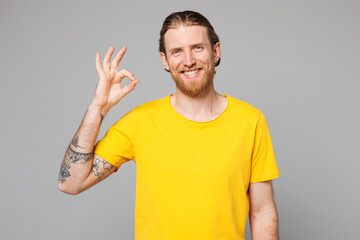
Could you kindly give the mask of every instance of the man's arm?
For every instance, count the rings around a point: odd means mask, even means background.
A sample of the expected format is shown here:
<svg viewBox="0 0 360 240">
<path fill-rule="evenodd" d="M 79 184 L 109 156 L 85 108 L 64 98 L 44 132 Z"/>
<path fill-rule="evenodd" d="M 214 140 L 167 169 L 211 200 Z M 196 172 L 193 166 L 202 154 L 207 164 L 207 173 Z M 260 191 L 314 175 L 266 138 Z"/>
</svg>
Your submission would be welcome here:
<svg viewBox="0 0 360 240">
<path fill-rule="evenodd" d="M 64 192 L 70 194 L 77 194 L 85 190 L 104 179 L 117 169 L 112 165 L 93 153 L 93 148 L 101 122 L 101 111 L 92 105 L 90 105 L 78 131 L 69 145 L 65 153 L 64 159 L 61 166 L 58 179 L 59 189 Z"/>
<path fill-rule="evenodd" d="M 249 216 L 252 240 L 279 240 L 278 225 L 278 216 L 273 196 L 272 181 L 268 181 L 255 183 L 250 183 L 249 191 L 250 203 L 250 212 Z"/>
<path fill-rule="evenodd" d="M 108 176 L 117 169 L 106 161 L 93 153 L 95 143 L 102 120 L 111 107 L 115 105 L 127 94 L 134 89 L 139 80 L 135 79 L 132 73 L 124 69 L 118 72 L 118 67 L 121 60 L 126 51 L 125 46 L 120 50 L 110 65 L 111 58 L 114 48 L 110 47 L 104 59 L 103 66 L 101 63 L 100 54 L 96 54 L 96 67 L 99 78 L 98 84 L 93 101 L 88 108 L 84 118 L 79 128 L 69 146 L 65 154 L 60 170 L 58 181 L 58 185 L 60 190 L 66 193 L 73 194 L 77 194 L 87 189 Z M 132 81 L 124 87 L 120 87 L 120 82 L 125 76 Z"/>
</svg>

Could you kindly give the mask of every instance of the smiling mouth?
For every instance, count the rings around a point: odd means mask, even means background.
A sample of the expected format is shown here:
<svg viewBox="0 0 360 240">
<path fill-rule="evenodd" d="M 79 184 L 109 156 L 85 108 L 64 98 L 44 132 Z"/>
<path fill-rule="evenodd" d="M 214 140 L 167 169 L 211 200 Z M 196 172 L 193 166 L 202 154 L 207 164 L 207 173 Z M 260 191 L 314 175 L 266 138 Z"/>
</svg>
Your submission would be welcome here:
<svg viewBox="0 0 360 240">
<path fill-rule="evenodd" d="M 186 70 L 181 71 L 181 73 L 185 74 L 187 76 L 193 76 L 198 73 L 201 69 L 199 67 L 198 69 Z"/>
</svg>

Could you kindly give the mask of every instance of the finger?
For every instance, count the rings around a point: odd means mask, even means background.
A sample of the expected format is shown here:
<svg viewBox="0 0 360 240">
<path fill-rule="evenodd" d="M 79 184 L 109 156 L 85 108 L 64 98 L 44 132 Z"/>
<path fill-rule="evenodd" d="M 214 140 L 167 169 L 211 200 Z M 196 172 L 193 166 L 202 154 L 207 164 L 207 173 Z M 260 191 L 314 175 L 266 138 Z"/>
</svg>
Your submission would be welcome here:
<svg viewBox="0 0 360 240">
<path fill-rule="evenodd" d="M 131 82 L 129 84 L 122 88 L 123 90 L 124 96 L 130 92 L 135 89 L 135 87 L 139 82 L 139 80 L 137 79 L 133 79 L 135 80 L 131 80 Z"/>
<path fill-rule="evenodd" d="M 112 54 L 114 50 L 114 48 L 112 45 L 108 50 L 104 58 L 103 67 L 106 72 L 109 69 L 110 65 L 110 61 Z"/>
<path fill-rule="evenodd" d="M 103 74 L 103 69 L 101 65 L 101 57 L 99 53 L 96 54 L 96 60 L 95 58 L 96 62 L 96 69 L 99 76 Z"/>
<path fill-rule="evenodd" d="M 131 81 L 135 80 L 134 75 L 129 71 L 125 69 L 123 69 L 117 73 L 116 78 L 116 82 L 120 83 L 122 79 L 126 77 L 130 79 Z"/>
<path fill-rule="evenodd" d="M 122 58 L 124 55 L 127 49 L 125 46 L 117 53 L 116 57 L 113 60 L 111 64 L 111 68 L 117 71 L 120 61 L 121 63 Z"/>
</svg>

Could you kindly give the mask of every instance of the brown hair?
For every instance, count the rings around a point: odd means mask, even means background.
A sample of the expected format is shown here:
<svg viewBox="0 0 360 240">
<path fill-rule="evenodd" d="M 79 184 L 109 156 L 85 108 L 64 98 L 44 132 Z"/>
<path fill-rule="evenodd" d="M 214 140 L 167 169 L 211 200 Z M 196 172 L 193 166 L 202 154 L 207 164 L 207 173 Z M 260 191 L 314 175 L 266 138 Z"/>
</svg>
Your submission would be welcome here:
<svg viewBox="0 0 360 240">
<path fill-rule="evenodd" d="M 212 49 L 216 43 L 219 42 L 219 38 L 214 29 L 208 20 L 204 16 L 197 12 L 186 10 L 188 11 L 176 12 L 169 15 L 164 21 L 160 32 L 159 47 L 159 51 L 166 54 L 164 39 L 164 35 L 169 29 L 173 29 L 178 27 L 179 25 L 183 25 L 187 26 L 196 25 L 204 26 L 207 30 L 209 39 L 210 39 Z M 220 63 L 220 58 L 215 64 L 217 67 Z"/>
</svg>

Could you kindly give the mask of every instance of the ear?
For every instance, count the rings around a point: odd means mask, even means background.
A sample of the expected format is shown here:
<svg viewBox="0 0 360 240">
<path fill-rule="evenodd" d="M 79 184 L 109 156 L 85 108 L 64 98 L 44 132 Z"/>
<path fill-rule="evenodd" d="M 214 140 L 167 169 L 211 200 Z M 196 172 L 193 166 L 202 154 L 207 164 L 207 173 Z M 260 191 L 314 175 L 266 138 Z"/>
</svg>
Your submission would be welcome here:
<svg viewBox="0 0 360 240">
<path fill-rule="evenodd" d="M 163 64 L 165 68 L 165 70 L 169 71 L 169 68 L 167 59 L 165 53 L 161 52 L 160 53 L 160 54 Z"/>
<path fill-rule="evenodd" d="M 220 42 L 217 42 L 214 46 L 213 52 L 214 60 L 215 63 L 220 59 L 221 55 L 221 51 Z"/>
</svg>

